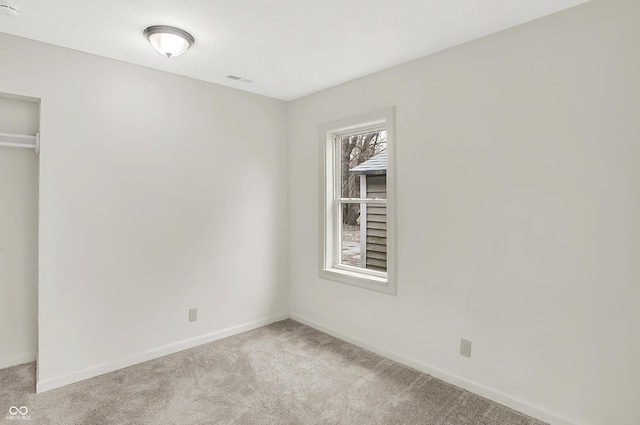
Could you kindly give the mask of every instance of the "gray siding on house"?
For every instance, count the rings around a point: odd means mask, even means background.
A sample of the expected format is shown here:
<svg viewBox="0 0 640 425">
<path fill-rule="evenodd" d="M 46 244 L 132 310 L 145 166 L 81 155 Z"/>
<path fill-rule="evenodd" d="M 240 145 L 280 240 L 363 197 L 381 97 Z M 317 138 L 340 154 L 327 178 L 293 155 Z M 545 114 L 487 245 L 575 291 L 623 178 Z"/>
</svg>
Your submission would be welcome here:
<svg viewBox="0 0 640 425">
<path fill-rule="evenodd" d="M 382 205 L 369 204 L 366 208 L 366 217 L 360 223 L 366 222 L 366 268 L 386 272 L 387 268 L 387 221 L 386 206 Z M 366 178 L 366 188 L 367 192 L 366 197 L 371 198 L 382 198 L 386 199 L 387 195 L 386 190 L 386 175 L 368 175 Z"/>
</svg>

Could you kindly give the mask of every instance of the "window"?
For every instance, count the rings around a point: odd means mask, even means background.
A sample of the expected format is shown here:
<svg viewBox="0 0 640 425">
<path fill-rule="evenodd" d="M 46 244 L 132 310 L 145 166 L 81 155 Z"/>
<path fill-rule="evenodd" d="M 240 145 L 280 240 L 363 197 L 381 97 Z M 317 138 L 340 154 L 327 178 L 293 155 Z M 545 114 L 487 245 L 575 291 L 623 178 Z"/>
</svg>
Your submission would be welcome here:
<svg viewBox="0 0 640 425">
<path fill-rule="evenodd" d="M 395 238 L 394 107 L 320 126 L 320 137 L 324 162 L 321 175 L 322 180 L 321 203 L 323 209 L 321 224 L 320 277 L 391 294 L 396 294 L 395 273 Z"/>
</svg>

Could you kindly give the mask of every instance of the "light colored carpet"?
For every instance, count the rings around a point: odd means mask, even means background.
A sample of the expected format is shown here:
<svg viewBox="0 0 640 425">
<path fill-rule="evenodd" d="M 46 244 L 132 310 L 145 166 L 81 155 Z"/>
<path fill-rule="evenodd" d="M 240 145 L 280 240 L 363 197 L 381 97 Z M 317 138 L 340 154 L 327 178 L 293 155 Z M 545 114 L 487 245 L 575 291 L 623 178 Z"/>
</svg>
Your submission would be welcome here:
<svg viewBox="0 0 640 425">
<path fill-rule="evenodd" d="M 30 423 L 40 425 L 69 424 L 201 424 L 273 425 L 334 424 L 374 425 L 393 424 L 448 425 L 543 425 L 543 423 L 461 389 L 293 321 L 287 320 L 271 325 L 40 394 L 35 395 L 35 363 L 0 370 L 0 423 Z M 9 413 L 11 406 L 27 406 L 31 422 L 11 419 Z"/>
</svg>

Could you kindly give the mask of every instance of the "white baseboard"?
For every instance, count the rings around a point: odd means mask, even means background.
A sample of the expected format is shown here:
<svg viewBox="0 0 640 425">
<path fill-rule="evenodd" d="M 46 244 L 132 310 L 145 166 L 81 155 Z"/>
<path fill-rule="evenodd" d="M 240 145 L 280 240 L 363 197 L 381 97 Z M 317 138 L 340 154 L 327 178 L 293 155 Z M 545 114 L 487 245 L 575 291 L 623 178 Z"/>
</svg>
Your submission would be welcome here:
<svg viewBox="0 0 640 425">
<path fill-rule="evenodd" d="M 288 317 L 301 323 L 375 353 L 459 387 L 520 412 L 553 425 L 578 425 L 576 422 L 535 405 L 527 401 L 511 395 L 499 390 L 464 378 L 429 365 L 414 359 L 366 342 L 323 325 L 291 311 Z"/>
<path fill-rule="evenodd" d="M 142 352 L 114 361 L 101 364 L 59 377 L 37 382 L 36 387 L 36 392 L 40 393 L 117 370 L 160 357 L 178 352 L 240 333 L 261 327 L 288 318 L 288 314 L 284 313 L 240 325 L 235 326 L 204 335 L 170 344 L 154 349 Z"/>
<path fill-rule="evenodd" d="M 387 349 L 366 342 L 323 325 L 307 318 L 297 313 L 292 312 L 277 315 L 236 326 L 136 354 L 111 362 L 100 364 L 74 373 L 44 381 L 37 382 L 35 390 L 39 393 L 61 387 L 69 384 L 131 366 L 139 363 L 181 351 L 270 324 L 274 322 L 290 318 L 313 328 L 427 374 L 459 387 L 520 412 L 553 425 L 578 425 L 578 423 L 562 416 L 551 412 L 527 401 L 498 390 L 445 371 Z M 36 360 L 36 353 L 29 354 L 0 360 L 0 368 L 30 362 Z"/>
<path fill-rule="evenodd" d="M 9 367 L 18 365 L 32 362 L 36 360 L 36 351 L 31 353 L 26 353 L 19 355 L 4 358 L 0 358 L 0 369 L 3 369 Z"/>
</svg>

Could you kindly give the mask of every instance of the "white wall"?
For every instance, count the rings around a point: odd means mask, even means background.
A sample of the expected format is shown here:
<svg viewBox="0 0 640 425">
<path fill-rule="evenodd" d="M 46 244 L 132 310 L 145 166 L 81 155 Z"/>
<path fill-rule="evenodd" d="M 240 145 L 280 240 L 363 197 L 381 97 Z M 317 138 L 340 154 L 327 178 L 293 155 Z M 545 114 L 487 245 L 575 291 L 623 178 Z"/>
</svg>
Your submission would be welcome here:
<svg viewBox="0 0 640 425">
<path fill-rule="evenodd" d="M 635 402 L 640 391 L 640 267 L 639 176 L 640 132 L 640 63 L 637 52 L 639 3 L 631 0 L 597 1 L 313 95 L 288 104 L 227 88 L 1 34 L 0 91 L 41 98 L 39 324 L 40 389 L 50 388 L 150 357 L 269 320 L 289 310 L 285 296 L 289 272 L 291 313 L 507 404 L 557 423 L 630 425 L 640 422 Z M 318 279 L 318 124 L 393 105 L 397 112 L 398 202 L 398 297 Z M 457 355 L 460 336 L 474 341 L 471 360 Z M 187 309 L 199 307 L 199 322 L 187 323 Z"/>
<path fill-rule="evenodd" d="M 38 219 L 38 159 L 33 149 L 0 147 L 0 368 L 28 362 L 35 360 L 37 347 Z M 0 133 L 7 133 L 35 135 L 39 127 L 39 103 L 4 97 L 0 93 Z"/>
<path fill-rule="evenodd" d="M 40 159 L 39 391 L 48 389 L 274 320 L 287 312 L 287 154 L 286 103 L 203 82 L 11 36 L 0 34 L 0 91 L 41 98 L 42 149 Z M 198 322 L 188 323 L 188 308 L 199 308 Z"/>
<path fill-rule="evenodd" d="M 640 361 L 640 111 L 639 1 L 595 1 L 410 63 L 293 101 L 289 108 L 290 172 L 290 309 L 293 316 L 555 424 L 630 425 L 640 424 Z M 319 150 L 318 131 L 319 124 L 394 105 L 397 115 L 398 297 L 318 279 Z M 460 337 L 473 341 L 472 358 L 458 355 Z"/>
</svg>

